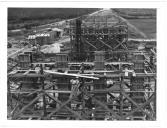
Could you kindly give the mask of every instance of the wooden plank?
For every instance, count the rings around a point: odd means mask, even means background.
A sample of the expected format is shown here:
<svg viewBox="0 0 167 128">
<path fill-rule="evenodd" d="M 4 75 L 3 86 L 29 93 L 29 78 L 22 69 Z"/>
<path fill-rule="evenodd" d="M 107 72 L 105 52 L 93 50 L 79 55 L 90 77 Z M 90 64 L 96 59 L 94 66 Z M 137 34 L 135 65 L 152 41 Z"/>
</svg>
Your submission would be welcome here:
<svg viewBox="0 0 167 128">
<path fill-rule="evenodd" d="M 18 71 L 19 70 L 14 70 L 11 72 L 7 74 L 9 75 L 13 75 L 17 73 Z"/>
<path fill-rule="evenodd" d="M 88 91 L 88 93 L 109 93 L 107 92 L 114 93 L 120 93 L 120 90 L 112 90 L 108 89 L 104 89 L 102 90 L 96 90 Z M 29 96 L 35 93 L 38 93 L 42 90 L 40 89 L 38 90 L 36 90 L 32 92 L 33 91 L 11 91 L 11 93 L 12 93 L 15 94 L 13 93 L 18 94 L 23 94 L 30 93 L 26 96 Z M 45 90 L 46 93 L 71 93 L 71 91 L 65 90 L 67 91 L 59 90 Z M 141 92 L 146 93 L 153 93 L 156 91 L 124 91 L 127 93 Z"/>
<path fill-rule="evenodd" d="M 31 71 L 29 70 L 24 73 L 22 74 L 25 75 L 26 75 Z"/>
<path fill-rule="evenodd" d="M 36 73 L 32 74 L 23 75 L 23 73 L 18 73 L 20 74 L 15 74 L 11 76 L 8 77 L 13 78 L 19 78 L 30 77 L 34 78 L 39 77 L 45 77 L 45 75 L 35 74 Z"/>
<path fill-rule="evenodd" d="M 68 73 L 64 73 L 56 72 L 48 70 L 44 70 L 45 74 L 46 73 L 52 74 L 65 76 L 74 77 L 78 77 L 90 79 L 97 79 L 95 80 L 100 79 L 96 77 L 86 76 L 83 74 L 76 74 Z"/>
<path fill-rule="evenodd" d="M 18 54 L 24 50 L 26 48 L 23 48 L 7 56 L 8 58 L 14 56 L 16 54 Z"/>
</svg>

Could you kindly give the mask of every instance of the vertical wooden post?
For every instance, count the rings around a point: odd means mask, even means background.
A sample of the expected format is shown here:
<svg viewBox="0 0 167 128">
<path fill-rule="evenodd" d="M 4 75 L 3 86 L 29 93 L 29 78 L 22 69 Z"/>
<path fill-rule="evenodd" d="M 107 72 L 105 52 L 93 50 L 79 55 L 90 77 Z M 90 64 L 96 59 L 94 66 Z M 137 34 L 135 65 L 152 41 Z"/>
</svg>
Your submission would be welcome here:
<svg viewBox="0 0 167 128">
<path fill-rule="evenodd" d="M 43 101 L 43 117 L 46 117 L 47 115 L 46 109 L 46 105 L 45 92 L 44 78 L 42 75 L 41 80 L 42 87 L 43 97 L 42 95 Z M 40 66 L 40 74 L 43 75 L 44 74 L 42 64 Z"/>
<path fill-rule="evenodd" d="M 123 93 L 122 95 L 123 89 L 123 85 L 122 87 L 123 80 L 123 76 L 121 76 L 120 81 L 121 79 L 120 88 L 120 117 L 124 116 L 123 115 Z"/>
<path fill-rule="evenodd" d="M 10 105 L 11 109 L 13 109 L 13 105 L 12 105 L 12 95 L 11 95 L 11 91 L 10 91 L 10 83 L 9 83 L 9 80 L 7 81 L 8 97 L 7 97 L 8 98 L 8 102 L 7 101 L 8 105 Z M 9 79 L 9 78 L 8 78 Z"/>
<path fill-rule="evenodd" d="M 85 89 L 84 85 L 85 87 L 84 83 L 85 85 L 84 80 L 84 78 L 80 78 L 81 82 L 80 86 L 80 90 L 82 95 L 81 94 L 82 98 L 82 101 L 81 99 L 82 103 L 82 107 L 83 109 L 81 113 L 82 113 L 83 116 L 85 113 L 85 102 L 84 95 L 86 95 Z M 85 118 L 87 119 L 87 115 Z"/>
<path fill-rule="evenodd" d="M 55 85 L 53 85 L 53 90 L 55 90 Z M 54 98 L 55 97 L 55 93 L 53 93 Z"/>
<path fill-rule="evenodd" d="M 156 97 L 157 89 L 156 85 L 157 87 L 156 83 L 156 79 L 155 77 L 155 82 L 154 91 L 155 99 L 154 103 L 155 115 L 155 120 L 156 118 L 156 102 L 157 98 Z"/>
</svg>

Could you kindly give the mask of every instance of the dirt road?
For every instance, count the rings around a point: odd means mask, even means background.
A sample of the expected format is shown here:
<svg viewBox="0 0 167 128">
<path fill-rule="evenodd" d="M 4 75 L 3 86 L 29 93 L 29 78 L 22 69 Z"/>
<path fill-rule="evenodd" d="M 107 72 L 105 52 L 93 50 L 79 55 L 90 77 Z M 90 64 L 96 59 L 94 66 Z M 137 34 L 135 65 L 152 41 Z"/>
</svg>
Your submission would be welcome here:
<svg viewBox="0 0 167 128">
<path fill-rule="evenodd" d="M 70 42 L 70 38 L 68 37 L 69 38 L 64 38 L 57 41 L 55 41 L 55 43 L 47 46 L 47 47 L 41 50 L 43 53 L 59 53 L 60 52 L 60 48 L 62 45 L 62 43 L 69 42 Z"/>
</svg>

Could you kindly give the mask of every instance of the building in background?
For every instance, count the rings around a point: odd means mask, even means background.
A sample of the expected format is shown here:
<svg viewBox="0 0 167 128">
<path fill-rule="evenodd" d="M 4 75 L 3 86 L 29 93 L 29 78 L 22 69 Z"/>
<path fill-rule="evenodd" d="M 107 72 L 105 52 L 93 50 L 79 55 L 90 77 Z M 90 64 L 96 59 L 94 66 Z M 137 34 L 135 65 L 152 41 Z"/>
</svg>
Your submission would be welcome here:
<svg viewBox="0 0 167 128">
<path fill-rule="evenodd" d="M 36 34 L 32 35 L 29 35 L 27 39 L 28 39 L 28 40 L 31 45 L 35 45 L 36 43 L 42 46 L 43 45 L 48 45 L 54 43 L 54 41 L 58 40 L 59 39 L 63 36 L 63 31 L 62 29 L 54 28 L 47 28 L 43 29 L 40 30 L 34 31 Z"/>
</svg>

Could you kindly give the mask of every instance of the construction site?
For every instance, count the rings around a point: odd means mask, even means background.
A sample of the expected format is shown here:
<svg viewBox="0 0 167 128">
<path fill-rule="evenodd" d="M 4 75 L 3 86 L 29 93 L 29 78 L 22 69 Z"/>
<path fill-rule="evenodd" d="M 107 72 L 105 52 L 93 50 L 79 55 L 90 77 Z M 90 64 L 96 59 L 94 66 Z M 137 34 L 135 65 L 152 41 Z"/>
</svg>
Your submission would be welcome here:
<svg viewBox="0 0 167 128">
<path fill-rule="evenodd" d="M 8 54 L 7 99 L 7 116 L 8 120 L 133 120 L 156 121 L 156 37 L 149 37 L 126 19 L 122 17 L 123 14 L 117 12 L 113 9 L 102 9 L 91 14 L 80 16 L 76 18 L 62 21 L 56 23 L 35 27 L 32 33 L 25 37 L 26 42 L 22 47 L 21 42 L 17 44 L 19 48 L 14 48 L 14 43 L 8 47 Z"/>
</svg>

